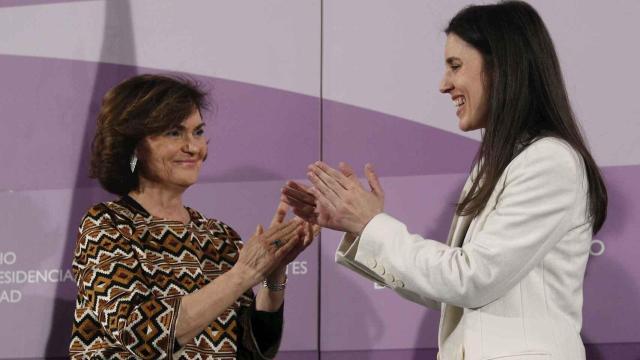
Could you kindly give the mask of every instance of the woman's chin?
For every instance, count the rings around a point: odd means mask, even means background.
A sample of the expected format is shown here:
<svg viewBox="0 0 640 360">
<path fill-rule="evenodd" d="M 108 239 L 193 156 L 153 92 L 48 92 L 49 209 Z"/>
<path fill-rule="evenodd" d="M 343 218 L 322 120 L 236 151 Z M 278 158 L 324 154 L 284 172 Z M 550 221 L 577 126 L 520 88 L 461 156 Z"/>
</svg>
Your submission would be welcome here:
<svg viewBox="0 0 640 360">
<path fill-rule="evenodd" d="M 458 124 L 461 131 L 466 132 L 477 130 L 482 128 L 484 127 L 480 124 L 474 123 L 467 121 L 464 120 L 466 119 L 460 119 Z"/>
<path fill-rule="evenodd" d="M 458 126 L 461 131 L 466 132 L 472 130 L 465 121 L 461 119 L 459 122 Z"/>
<path fill-rule="evenodd" d="M 185 188 L 185 189 L 195 184 L 198 180 L 197 176 L 193 177 L 192 176 L 186 177 L 186 176 L 173 180 L 173 184 L 179 187 Z"/>
</svg>

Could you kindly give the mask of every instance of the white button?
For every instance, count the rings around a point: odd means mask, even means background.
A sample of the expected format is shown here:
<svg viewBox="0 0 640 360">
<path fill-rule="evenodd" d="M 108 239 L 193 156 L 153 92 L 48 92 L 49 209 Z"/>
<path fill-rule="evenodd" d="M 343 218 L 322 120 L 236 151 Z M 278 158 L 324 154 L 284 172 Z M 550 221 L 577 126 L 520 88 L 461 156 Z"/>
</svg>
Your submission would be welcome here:
<svg viewBox="0 0 640 360">
<path fill-rule="evenodd" d="M 377 263 L 377 261 L 375 259 L 371 258 L 367 260 L 367 263 L 369 267 L 373 269 L 374 268 L 376 267 Z"/>
<path fill-rule="evenodd" d="M 405 284 L 400 280 L 398 280 L 393 283 L 393 284 L 395 287 L 404 288 Z"/>
<path fill-rule="evenodd" d="M 385 274 L 383 277 L 386 283 L 388 284 L 392 284 L 395 280 L 394 276 L 390 274 Z"/>
</svg>

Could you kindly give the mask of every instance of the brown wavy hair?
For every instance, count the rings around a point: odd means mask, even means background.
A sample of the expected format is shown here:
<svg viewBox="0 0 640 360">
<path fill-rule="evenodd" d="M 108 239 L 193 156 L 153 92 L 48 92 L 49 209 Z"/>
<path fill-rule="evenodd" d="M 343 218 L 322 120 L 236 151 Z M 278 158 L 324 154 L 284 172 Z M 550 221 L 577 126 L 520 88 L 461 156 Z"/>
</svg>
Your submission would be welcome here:
<svg viewBox="0 0 640 360">
<path fill-rule="evenodd" d="M 130 169 L 130 161 L 136 147 L 144 137 L 162 133 L 177 126 L 195 111 L 201 112 L 208 107 L 205 91 L 193 80 L 178 76 L 143 74 L 125 80 L 107 92 L 104 97 L 97 119 L 97 129 L 93 139 L 89 177 L 98 179 L 103 188 L 112 193 L 122 196 L 137 188 L 139 183 L 137 167 L 133 174 Z"/>
</svg>

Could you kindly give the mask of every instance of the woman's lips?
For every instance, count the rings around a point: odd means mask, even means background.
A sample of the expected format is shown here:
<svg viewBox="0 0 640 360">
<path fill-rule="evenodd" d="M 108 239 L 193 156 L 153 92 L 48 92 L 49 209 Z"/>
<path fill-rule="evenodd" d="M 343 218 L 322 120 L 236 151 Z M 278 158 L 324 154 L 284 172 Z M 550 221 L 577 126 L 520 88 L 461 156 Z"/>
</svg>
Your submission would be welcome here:
<svg viewBox="0 0 640 360">
<path fill-rule="evenodd" d="M 198 160 L 180 160 L 175 162 L 179 164 L 179 165 L 186 166 L 190 166 L 188 167 L 195 166 L 198 164 Z"/>
</svg>

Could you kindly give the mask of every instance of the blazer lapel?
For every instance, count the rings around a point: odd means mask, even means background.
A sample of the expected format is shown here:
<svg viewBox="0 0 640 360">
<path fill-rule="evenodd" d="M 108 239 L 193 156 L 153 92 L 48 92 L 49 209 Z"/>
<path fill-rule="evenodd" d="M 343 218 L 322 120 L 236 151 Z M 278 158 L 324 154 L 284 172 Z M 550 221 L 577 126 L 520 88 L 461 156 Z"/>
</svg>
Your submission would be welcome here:
<svg viewBox="0 0 640 360">
<path fill-rule="evenodd" d="M 470 224 L 474 218 L 470 216 L 462 216 L 457 218 L 457 223 L 453 232 L 450 243 L 448 245 L 451 247 L 461 247 L 462 244 L 465 237 Z"/>
<path fill-rule="evenodd" d="M 441 314 L 439 326 L 438 341 L 439 348 L 442 349 L 442 346 L 445 340 L 451 333 L 461 316 L 461 309 L 454 307 L 452 310 L 449 305 L 443 303 L 441 309 Z M 471 216 L 459 216 L 456 211 L 454 215 L 446 243 L 451 247 L 460 247 L 462 244 L 470 224 L 474 217 Z M 465 183 L 458 202 L 462 200 L 471 186 L 472 182 L 472 176 L 470 175 Z"/>
<path fill-rule="evenodd" d="M 472 216 L 460 216 L 455 212 L 449 232 L 446 244 L 452 247 L 456 247 L 461 245 L 464 238 L 467 230 L 472 220 Z M 467 193 L 472 183 L 472 176 L 470 175 L 467 179 L 464 185 L 459 198 L 458 203 L 462 200 Z"/>
</svg>

